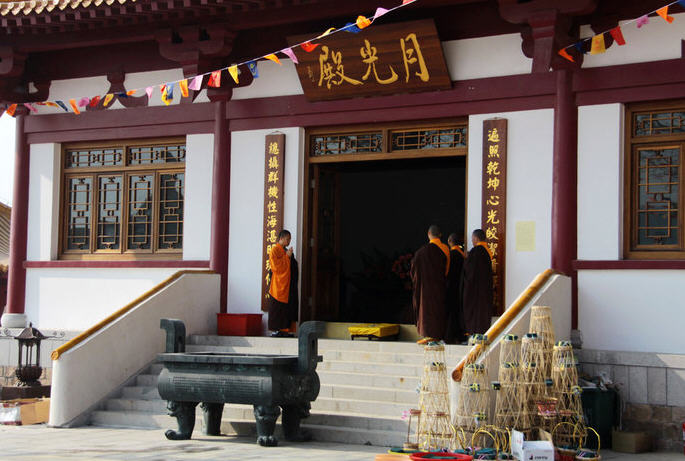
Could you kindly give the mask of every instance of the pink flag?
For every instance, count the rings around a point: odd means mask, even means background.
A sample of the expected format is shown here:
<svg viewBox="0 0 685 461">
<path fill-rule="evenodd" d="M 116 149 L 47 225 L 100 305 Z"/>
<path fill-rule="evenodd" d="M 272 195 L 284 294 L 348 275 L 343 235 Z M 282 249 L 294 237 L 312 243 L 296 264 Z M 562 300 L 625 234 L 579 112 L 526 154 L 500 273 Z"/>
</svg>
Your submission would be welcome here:
<svg viewBox="0 0 685 461">
<path fill-rule="evenodd" d="M 90 101 L 90 98 L 86 97 L 83 97 L 79 100 L 78 105 L 80 107 L 84 107 L 88 105 Z"/>
<path fill-rule="evenodd" d="M 646 15 L 643 16 L 637 19 L 637 27 L 640 28 L 645 25 L 649 23 L 649 17 Z"/>
<path fill-rule="evenodd" d="M 32 104 L 28 103 L 24 103 L 24 106 L 30 110 L 30 111 L 35 113 L 39 112 L 37 110 Z"/>
<path fill-rule="evenodd" d="M 189 90 L 199 91 L 201 87 L 203 78 L 202 74 L 198 76 L 194 77 L 192 81 L 188 86 Z"/>
<path fill-rule="evenodd" d="M 281 52 L 290 58 L 295 64 L 299 64 L 299 62 L 295 54 L 291 48 L 284 48 L 286 49 L 282 49 Z"/>
<path fill-rule="evenodd" d="M 378 19 L 380 17 L 386 14 L 389 10 L 386 9 L 381 7 L 378 7 L 374 15 L 374 19 Z"/>
<path fill-rule="evenodd" d="M 149 99 L 150 97 L 151 99 L 153 91 L 153 87 L 152 86 L 148 86 L 146 89 L 146 93 Z"/>
</svg>

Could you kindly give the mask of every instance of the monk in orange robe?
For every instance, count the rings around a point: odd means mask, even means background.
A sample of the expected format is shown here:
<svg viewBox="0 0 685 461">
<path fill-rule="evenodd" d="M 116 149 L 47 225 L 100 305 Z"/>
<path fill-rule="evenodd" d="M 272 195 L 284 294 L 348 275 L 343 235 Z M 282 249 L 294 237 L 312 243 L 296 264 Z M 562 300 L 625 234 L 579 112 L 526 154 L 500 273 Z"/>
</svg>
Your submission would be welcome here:
<svg viewBox="0 0 685 461">
<path fill-rule="evenodd" d="M 463 267 L 463 278 L 462 283 L 464 324 L 467 334 L 484 334 L 491 325 L 491 319 L 494 314 L 492 256 L 490 249 L 485 241 L 487 237 L 482 229 L 476 229 L 472 234 L 472 242 L 474 246 L 469 252 Z"/>
<path fill-rule="evenodd" d="M 269 257 L 270 266 L 272 275 L 269 291 L 268 318 L 268 329 L 276 332 L 271 336 L 293 336 L 288 330 L 291 325 L 292 318 L 290 305 L 292 304 L 291 299 L 297 290 L 297 286 L 292 287 L 293 249 L 288 247 L 291 241 L 291 236 L 290 232 L 286 230 L 282 230 L 279 234 L 277 244 L 272 247 Z"/>
<path fill-rule="evenodd" d="M 441 234 L 439 227 L 435 225 L 431 225 L 428 231 L 429 243 L 417 250 L 412 261 L 410 273 L 413 287 L 413 304 L 419 335 L 425 337 L 418 342 L 422 344 L 430 341 L 444 339 L 447 321 L 447 313 L 445 304 L 446 288 L 446 278 L 450 263 L 450 249 L 440 240 Z"/>
</svg>

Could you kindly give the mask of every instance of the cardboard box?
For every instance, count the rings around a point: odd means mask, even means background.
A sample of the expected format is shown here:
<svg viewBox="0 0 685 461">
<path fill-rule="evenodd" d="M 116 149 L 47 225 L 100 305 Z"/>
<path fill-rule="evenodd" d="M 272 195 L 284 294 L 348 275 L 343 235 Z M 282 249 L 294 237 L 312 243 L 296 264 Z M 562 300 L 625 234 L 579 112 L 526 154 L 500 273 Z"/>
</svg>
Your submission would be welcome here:
<svg viewBox="0 0 685 461">
<path fill-rule="evenodd" d="M 547 440 L 531 441 L 525 441 L 523 433 L 513 430 L 511 432 L 511 445 L 512 453 L 519 461 L 554 461 L 554 447 L 551 441 Z"/>
<path fill-rule="evenodd" d="M 0 424 L 11 425 L 29 425 L 42 423 L 46 423 L 49 418 L 50 398 L 44 399 L 19 399 L 0 402 Z"/>
<path fill-rule="evenodd" d="M 651 451 L 652 447 L 652 441 L 650 435 L 645 432 L 628 432 L 613 430 L 612 433 L 612 450 L 617 452 L 630 453 L 641 453 Z"/>
</svg>

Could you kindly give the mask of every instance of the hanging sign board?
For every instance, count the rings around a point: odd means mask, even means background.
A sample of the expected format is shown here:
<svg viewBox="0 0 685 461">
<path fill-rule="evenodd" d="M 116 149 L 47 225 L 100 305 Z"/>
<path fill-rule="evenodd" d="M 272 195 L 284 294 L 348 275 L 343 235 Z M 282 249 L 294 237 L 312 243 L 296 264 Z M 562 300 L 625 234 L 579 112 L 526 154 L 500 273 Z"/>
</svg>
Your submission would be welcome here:
<svg viewBox="0 0 685 461">
<path fill-rule="evenodd" d="M 270 296 L 269 291 L 271 280 L 271 271 L 269 257 L 271 250 L 278 240 L 278 234 L 283 229 L 284 185 L 285 134 L 276 133 L 265 136 L 265 170 L 264 193 L 264 220 L 263 224 L 264 234 L 263 240 L 262 287 L 262 298 L 261 307 L 263 311 L 267 311 L 267 302 Z"/>
<path fill-rule="evenodd" d="M 495 310 L 498 316 L 503 313 L 506 307 L 504 303 L 506 239 L 506 166 L 507 144 L 507 119 L 491 119 L 483 121 L 483 140 L 482 227 L 486 234 L 486 241 L 493 255 L 492 264 L 493 270 L 494 300 Z"/>
<path fill-rule="evenodd" d="M 448 73 L 440 41 L 433 20 L 422 20 L 367 27 L 357 33 L 341 32 L 310 42 L 317 47 L 308 53 L 299 46 L 293 49 L 299 62 L 296 67 L 305 95 L 309 101 L 333 100 L 364 96 L 375 96 L 410 92 L 431 91 L 451 88 L 451 80 Z M 307 36 L 287 37 L 290 46 L 312 38 Z"/>
</svg>

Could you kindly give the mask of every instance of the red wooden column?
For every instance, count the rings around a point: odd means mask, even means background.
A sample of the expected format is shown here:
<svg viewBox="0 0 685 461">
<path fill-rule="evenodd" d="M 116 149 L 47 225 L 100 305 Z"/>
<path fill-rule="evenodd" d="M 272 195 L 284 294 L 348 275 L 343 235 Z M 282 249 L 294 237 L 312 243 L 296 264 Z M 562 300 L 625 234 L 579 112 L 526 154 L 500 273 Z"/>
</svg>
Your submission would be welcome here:
<svg viewBox="0 0 685 461">
<path fill-rule="evenodd" d="M 576 259 L 577 251 L 577 125 L 578 119 L 575 98 L 572 88 L 573 73 L 568 70 L 557 70 L 556 75 L 556 93 L 554 127 L 553 180 L 551 237 L 552 244 L 551 255 L 551 263 L 552 269 L 571 277 L 573 281 L 573 328 L 577 327 L 577 302 L 576 275 L 572 267 L 572 262 Z"/>
<path fill-rule="evenodd" d="M 13 204 L 11 212 L 10 245 L 7 306 L 2 317 L 2 327 L 26 327 L 26 318 L 24 314 L 25 304 L 26 272 L 24 265 L 27 253 L 27 235 L 29 188 L 29 150 L 25 130 L 25 121 L 28 111 L 23 106 L 16 109 L 15 154 L 13 197 Z"/>
<path fill-rule="evenodd" d="M 230 136 L 229 125 L 226 114 L 227 101 L 231 98 L 231 93 L 211 96 L 214 106 L 214 137 L 211 221 L 210 269 L 221 275 L 220 294 L 220 312 L 224 314 L 227 310 L 227 292 L 229 237 L 230 182 Z"/>
</svg>

